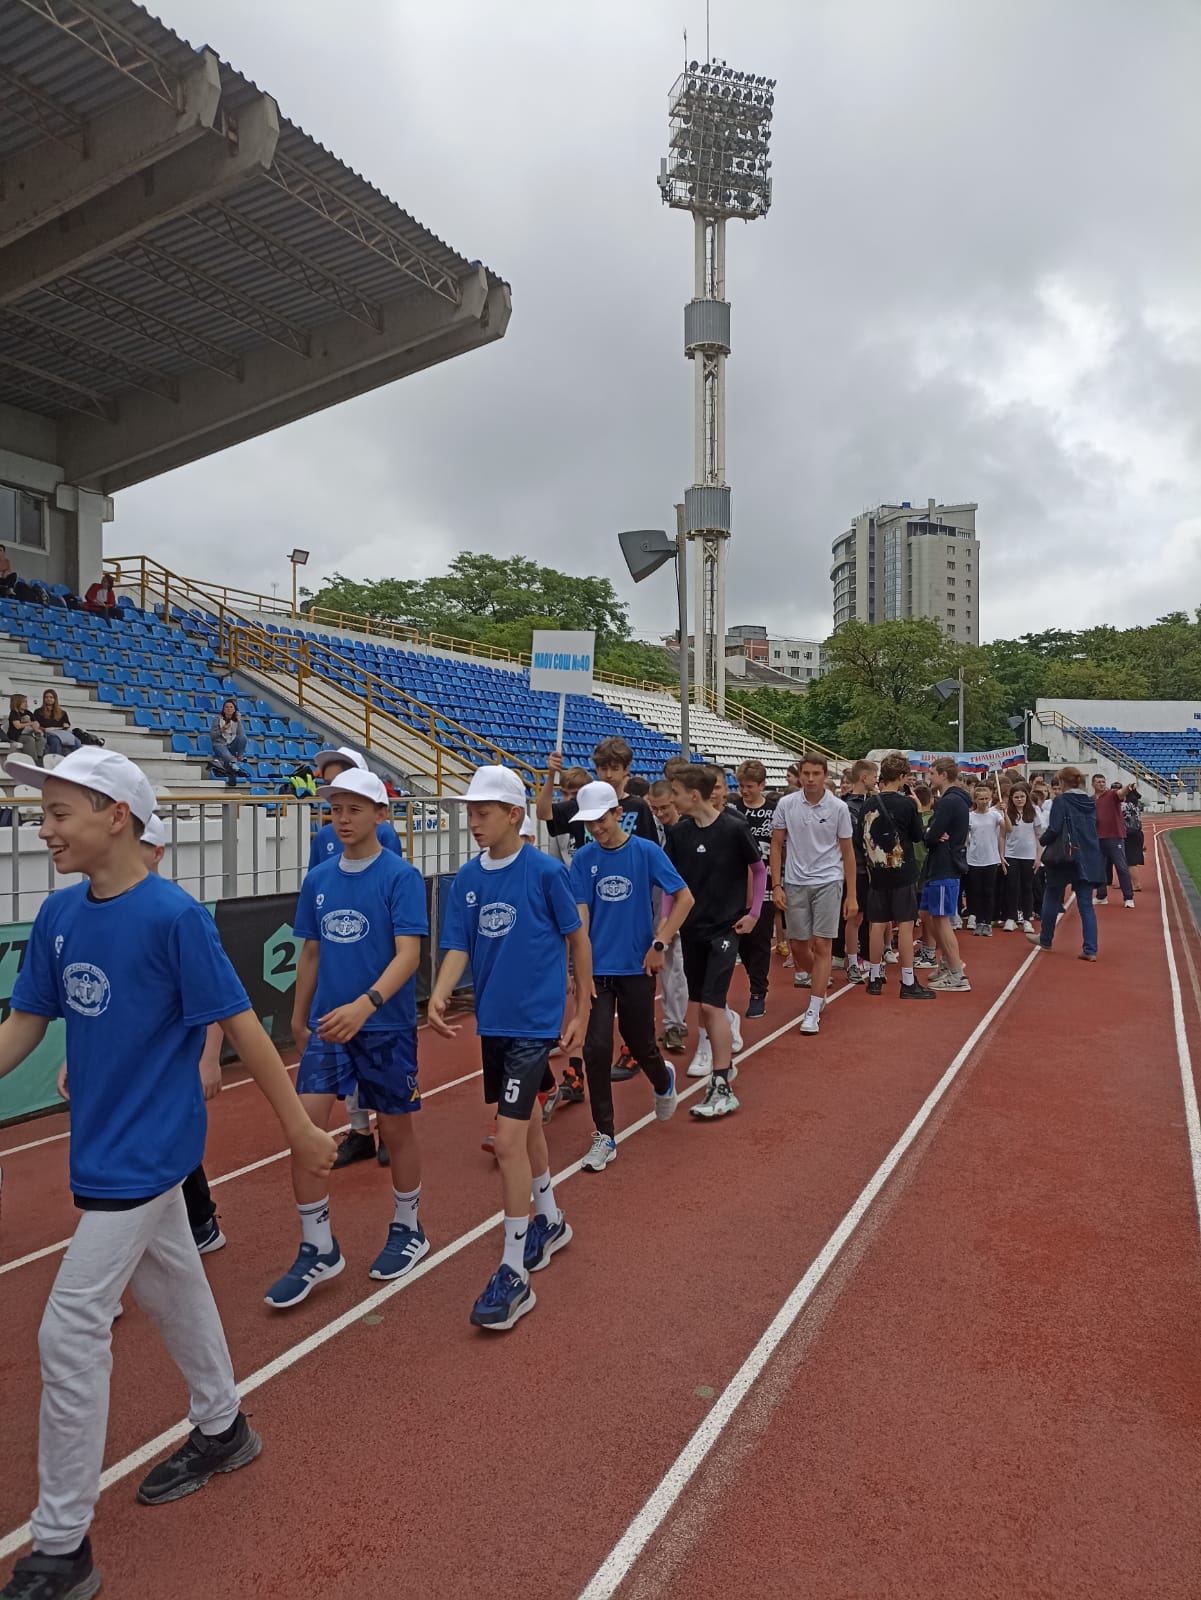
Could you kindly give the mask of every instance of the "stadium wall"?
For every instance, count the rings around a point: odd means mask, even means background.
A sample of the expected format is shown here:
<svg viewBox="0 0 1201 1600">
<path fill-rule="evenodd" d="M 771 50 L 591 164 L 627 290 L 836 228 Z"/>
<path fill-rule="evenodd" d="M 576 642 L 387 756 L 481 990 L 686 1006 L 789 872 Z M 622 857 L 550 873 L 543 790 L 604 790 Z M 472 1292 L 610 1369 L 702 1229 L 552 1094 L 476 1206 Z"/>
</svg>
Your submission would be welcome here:
<svg viewBox="0 0 1201 1600">
<path fill-rule="evenodd" d="M 1093 700 L 1071 699 L 1038 699 L 1035 714 L 1037 718 L 1057 712 L 1064 717 L 1089 728 L 1110 727 L 1123 732 L 1184 732 L 1194 730 L 1201 732 L 1201 701 Z"/>
</svg>

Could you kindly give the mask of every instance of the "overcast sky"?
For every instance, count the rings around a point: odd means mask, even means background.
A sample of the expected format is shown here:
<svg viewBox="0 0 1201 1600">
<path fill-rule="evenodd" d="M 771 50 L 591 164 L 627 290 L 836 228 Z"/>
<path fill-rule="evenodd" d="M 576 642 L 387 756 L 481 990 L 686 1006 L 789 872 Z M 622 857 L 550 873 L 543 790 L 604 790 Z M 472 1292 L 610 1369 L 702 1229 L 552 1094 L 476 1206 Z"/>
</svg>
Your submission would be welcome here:
<svg viewBox="0 0 1201 1600">
<path fill-rule="evenodd" d="M 1137 623 L 1201 600 L 1201 96 L 1201 4 L 1188 0 L 713 0 L 713 54 L 779 80 L 773 138 L 774 205 L 766 221 L 729 227 L 727 290 L 733 309 L 727 470 L 735 498 L 728 620 L 824 638 L 831 624 L 830 542 L 857 511 L 883 501 L 978 500 L 983 637 L 1057 626 Z M 619 528 L 667 525 L 692 469 L 692 371 L 682 354 L 682 306 L 692 293 L 691 219 L 661 205 L 654 179 L 666 147 L 667 93 L 688 51 L 704 58 L 702 0 L 441 0 L 436 8 L 395 0 L 157 0 L 152 9 L 197 46 L 206 43 L 277 98 L 282 110 L 469 259 L 478 257 L 512 284 L 514 314 L 504 341 L 120 495 L 108 548 L 144 549 L 186 573 L 287 592 L 291 545 L 311 547 L 313 576 L 431 576 L 461 549 L 526 554 L 569 571 L 611 576 L 644 634 L 669 629 L 675 605 L 666 573 L 634 590 L 615 544 Z"/>
</svg>

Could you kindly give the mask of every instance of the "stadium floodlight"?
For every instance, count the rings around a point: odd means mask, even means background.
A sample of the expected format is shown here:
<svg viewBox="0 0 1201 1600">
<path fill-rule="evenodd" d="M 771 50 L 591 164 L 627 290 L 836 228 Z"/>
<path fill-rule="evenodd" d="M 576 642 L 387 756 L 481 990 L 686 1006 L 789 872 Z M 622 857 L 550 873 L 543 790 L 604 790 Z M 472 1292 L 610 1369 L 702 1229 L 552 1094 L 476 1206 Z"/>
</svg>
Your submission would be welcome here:
<svg viewBox="0 0 1201 1600">
<path fill-rule="evenodd" d="M 298 615 L 298 568 L 308 563 L 310 552 L 299 548 L 294 548 L 288 557 L 292 568 L 292 614 L 294 618 Z"/>
<path fill-rule="evenodd" d="M 678 620 L 680 702 L 680 734 L 681 752 L 686 759 L 690 757 L 689 708 L 690 683 L 688 637 L 687 571 L 687 538 L 685 530 L 684 507 L 676 505 L 677 533 L 673 540 L 664 530 L 630 530 L 619 533 L 619 542 L 628 570 L 635 583 L 641 582 L 672 560 L 676 561 Z"/>
</svg>

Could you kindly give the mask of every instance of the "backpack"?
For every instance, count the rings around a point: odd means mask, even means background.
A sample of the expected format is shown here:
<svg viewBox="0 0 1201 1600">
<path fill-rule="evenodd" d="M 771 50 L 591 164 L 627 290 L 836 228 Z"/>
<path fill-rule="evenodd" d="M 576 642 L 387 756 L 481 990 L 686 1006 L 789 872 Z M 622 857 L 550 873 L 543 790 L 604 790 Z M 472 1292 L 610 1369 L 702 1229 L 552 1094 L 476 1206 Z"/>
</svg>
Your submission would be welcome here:
<svg viewBox="0 0 1201 1600">
<path fill-rule="evenodd" d="M 864 808 L 862 819 L 863 854 L 870 870 L 898 870 L 905 865 L 904 845 L 899 835 L 894 818 L 881 799 L 874 804 Z"/>
<path fill-rule="evenodd" d="M 1140 807 L 1136 801 L 1128 799 L 1123 804 L 1123 813 L 1125 828 L 1125 832 L 1127 836 L 1137 835 L 1142 832 L 1142 823 Z"/>
</svg>

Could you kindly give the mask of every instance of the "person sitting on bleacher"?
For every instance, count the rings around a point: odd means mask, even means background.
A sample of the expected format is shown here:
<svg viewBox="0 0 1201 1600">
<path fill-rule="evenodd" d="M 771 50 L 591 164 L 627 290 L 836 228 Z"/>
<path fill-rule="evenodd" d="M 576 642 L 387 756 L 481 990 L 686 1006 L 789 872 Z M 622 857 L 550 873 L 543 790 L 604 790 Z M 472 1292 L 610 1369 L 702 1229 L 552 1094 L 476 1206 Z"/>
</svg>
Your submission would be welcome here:
<svg viewBox="0 0 1201 1600">
<path fill-rule="evenodd" d="M 14 597 L 17 580 L 17 575 L 7 555 L 6 548 L 0 544 L 0 597 L 9 598 Z"/>
<path fill-rule="evenodd" d="M 19 746 L 39 766 L 43 766 L 46 747 L 46 737 L 29 712 L 27 696 L 13 693 L 10 697 L 10 707 L 8 723 L 8 739 L 10 744 Z"/>
<path fill-rule="evenodd" d="M 239 778 L 246 776 L 238 764 L 246 749 L 246 735 L 241 725 L 235 699 L 227 698 L 224 702 L 220 713 L 213 717 L 210 727 L 210 737 L 213 749 L 213 766 L 220 776 L 224 777 L 230 787 L 236 786 Z"/>
<path fill-rule="evenodd" d="M 103 617 L 110 625 L 119 618 L 118 606 L 113 586 L 113 577 L 109 574 L 103 574 L 101 579 L 89 586 L 85 594 L 84 610 Z"/>
<path fill-rule="evenodd" d="M 80 747 L 81 741 L 72 730 L 69 716 L 61 706 L 56 691 L 48 689 L 44 692 L 41 706 L 33 713 L 34 720 L 45 735 L 45 746 L 47 753 L 55 755 L 65 754 Z"/>
</svg>

